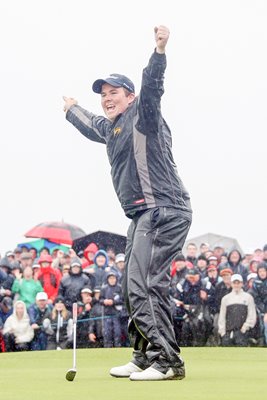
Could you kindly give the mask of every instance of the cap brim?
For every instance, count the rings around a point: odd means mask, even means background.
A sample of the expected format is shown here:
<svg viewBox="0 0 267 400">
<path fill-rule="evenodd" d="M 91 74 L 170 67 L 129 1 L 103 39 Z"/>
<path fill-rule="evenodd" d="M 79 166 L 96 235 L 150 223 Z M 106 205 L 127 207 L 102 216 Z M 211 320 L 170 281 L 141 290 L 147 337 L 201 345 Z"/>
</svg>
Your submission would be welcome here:
<svg viewBox="0 0 267 400">
<path fill-rule="evenodd" d="M 103 79 L 99 79 L 95 81 L 92 86 L 92 90 L 96 93 L 100 94 L 102 92 L 102 88 L 103 84 L 110 84 L 110 85 L 115 87 L 119 87 L 122 86 L 115 81 L 117 80 L 109 79 L 105 80 Z"/>
</svg>

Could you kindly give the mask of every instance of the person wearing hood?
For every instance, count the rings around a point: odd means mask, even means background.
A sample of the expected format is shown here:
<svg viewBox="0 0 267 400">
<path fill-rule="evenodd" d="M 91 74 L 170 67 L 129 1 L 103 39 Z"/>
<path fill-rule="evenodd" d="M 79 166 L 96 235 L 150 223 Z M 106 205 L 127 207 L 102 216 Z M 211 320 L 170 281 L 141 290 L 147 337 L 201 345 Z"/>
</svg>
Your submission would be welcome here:
<svg viewBox="0 0 267 400">
<path fill-rule="evenodd" d="M 231 269 L 233 274 L 240 274 L 242 277 L 244 282 L 246 282 L 247 274 L 248 276 L 248 271 L 246 267 L 241 263 L 242 259 L 242 255 L 241 254 L 237 249 L 233 249 L 228 255 L 228 262 L 225 264 L 220 264 L 220 270 L 227 268 L 229 268 Z"/>
<path fill-rule="evenodd" d="M 82 268 L 85 269 L 86 267 L 89 273 L 91 272 L 88 267 L 92 266 L 94 263 L 94 261 L 95 255 L 98 250 L 98 246 L 93 242 L 91 242 L 84 250 L 83 254 L 82 263 Z"/>
<path fill-rule="evenodd" d="M 24 302 L 20 300 L 15 302 L 12 315 L 8 317 L 4 325 L 3 332 L 6 349 L 6 351 L 26 351 L 30 349 L 30 344 L 34 336 L 34 332 L 30 324 L 29 316 L 27 313 L 26 306 Z"/>
<path fill-rule="evenodd" d="M 38 262 L 40 266 L 40 270 L 38 271 L 37 278 L 41 283 L 42 286 L 44 290 L 47 294 L 48 296 L 48 303 L 52 305 L 54 301 L 58 294 L 59 287 L 61 279 L 61 273 L 59 269 L 52 268 L 52 264 L 53 260 L 51 256 L 51 255 L 44 254 L 42 255 L 41 255 Z"/>
<path fill-rule="evenodd" d="M 94 259 L 94 265 L 91 266 L 93 274 L 95 278 L 95 286 L 100 287 L 101 287 L 103 283 L 106 283 L 107 274 L 108 260 L 108 256 L 106 251 L 102 249 L 101 249 L 96 252 Z"/>
<path fill-rule="evenodd" d="M 0 261 L 0 302 L 5 296 L 12 297 L 12 294 L 11 289 L 15 278 L 12 274 L 12 265 L 8 259 L 6 258 L 8 257 L 3 257 Z"/>
<path fill-rule="evenodd" d="M 91 279 L 83 272 L 81 260 L 77 257 L 74 257 L 71 262 L 69 275 L 63 277 L 60 284 L 58 295 L 64 299 L 64 303 L 69 311 L 73 310 L 72 309 L 72 304 L 75 302 L 81 301 L 81 290 L 86 287 L 93 289 L 94 285 L 93 279 Z"/>
<path fill-rule="evenodd" d="M 121 336 L 120 313 L 122 306 L 123 301 L 122 294 L 122 289 L 120 284 L 118 284 L 118 280 L 117 276 L 115 272 L 109 272 L 107 275 L 107 283 L 102 286 L 100 294 L 100 303 L 104 308 L 104 347 L 121 347 Z"/>
</svg>

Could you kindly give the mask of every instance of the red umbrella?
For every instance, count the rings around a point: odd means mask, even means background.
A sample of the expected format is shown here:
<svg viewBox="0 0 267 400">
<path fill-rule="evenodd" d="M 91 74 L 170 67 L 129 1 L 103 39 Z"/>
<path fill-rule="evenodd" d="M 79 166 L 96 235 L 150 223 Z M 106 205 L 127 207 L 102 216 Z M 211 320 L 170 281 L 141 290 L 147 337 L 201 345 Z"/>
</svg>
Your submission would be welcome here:
<svg viewBox="0 0 267 400">
<path fill-rule="evenodd" d="M 37 225 L 25 233 L 25 237 L 40 238 L 46 239 L 51 241 L 55 243 L 72 245 L 73 241 L 74 240 L 87 234 L 80 228 L 74 225 L 68 223 L 62 222 L 44 222 Z"/>
</svg>

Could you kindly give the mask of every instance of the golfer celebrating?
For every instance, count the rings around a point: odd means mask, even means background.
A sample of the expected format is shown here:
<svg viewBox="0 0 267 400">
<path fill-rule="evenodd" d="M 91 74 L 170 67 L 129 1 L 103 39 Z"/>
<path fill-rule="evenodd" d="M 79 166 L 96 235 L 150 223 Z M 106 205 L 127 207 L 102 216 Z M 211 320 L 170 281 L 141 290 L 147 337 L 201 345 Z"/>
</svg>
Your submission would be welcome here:
<svg viewBox="0 0 267 400">
<path fill-rule="evenodd" d="M 81 108 L 73 98 L 64 97 L 66 117 L 87 139 L 106 144 L 114 187 L 124 212 L 132 221 L 128 230 L 126 252 L 126 271 L 124 285 L 124 293 L 130 317 L 129 326 L 129 336 L 134 348 L 132 361 L 125 365 L 110 369 L 110 375 L 117 377 L 127 377 L 135 381 L 181 379 L 185 377 L 184 363 L 180 356 L 180 350 L 175 338 L 172 321 L 169 293 L 170 275 L 170 263 L 182 248 L 191 224 L 191 209 L 189 196 L 177 172 L 171 149 L 172 143 L 170 130 L 161 113 L 161 97 L 164 91 L 163 85 L 166 66 L 165 48 L 169 38 L 169 29 L 163 25 L 154 29 L 156 46 L 147 66 L 143 71 L 140 95 L 135 97 L 135 88 L 131 80 L 124 75 L 112 74 L 105 79 L 96 80 L 92 85 L 93 92 L 101 94 L 101 104 L 106 117 L 98 116 Z"/>
</svg>

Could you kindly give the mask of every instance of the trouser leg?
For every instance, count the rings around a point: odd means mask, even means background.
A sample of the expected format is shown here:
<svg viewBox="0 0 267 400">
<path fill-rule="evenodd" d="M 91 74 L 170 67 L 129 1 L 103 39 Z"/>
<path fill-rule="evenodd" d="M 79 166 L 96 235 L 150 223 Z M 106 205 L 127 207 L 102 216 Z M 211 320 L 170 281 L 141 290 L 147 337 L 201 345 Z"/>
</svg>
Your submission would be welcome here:
<svg viewBox="0 0 267 400">
<path fill-rule="evenodd" d="M 182 250 L 190 225 L 190 221 L 178 215 L 177 210 L 164 207 L 160 207 L 149 210 L 140 216 L 133 224 L 130 230 L 130 253 L 127 260 L 127 283 L 129 312 L 135 327 L 132 331 L 134 331 L 139 351 L 145 352 L 149 364 L 155 363 L 154 367 L 165 369 L 171 366 L 178 366 L 182 363 L 179 356 L 180 350 L 175 338 L 172 317 L 172 310 L 169 293 L 170 281 L 170 264 L 177 253 Z M 129 332 L 131 332 L 131 324 Z"/>
<path fill-rule="evenodd" d="M 130 343 L 134 349 L 133 354 L 133 358 L 132 362 L 139 366 L 140 368 L 144 369 L 149 366 L 149 363 L 146 356 L 146 349 L 148 344 L 148 340 L 140 333 L 131 316 L 131 310 L 129 302 L 128 289 L 128 272 L 129 260 L 131 256 L 133 246 L 135 230 L 136 230 L 138 218 L 132 220 L 127 233 L 127 241 L 125 253 L 125 274 L 122 283 L 122 288 L 126 306 L 129 315 L 128 322 L 128 336 Z"/>
<path fill-rule="evenodd" d="M 117 347 L 121 347 L 121 327 L 119 317 L 115 317 L 114 315 L 113 319 L 113 323 L 114 341 L 114 346 Z"/>
<path fill-rule="evenodd" d="M 112 336 L 113 332 L 113 328 L 112 319 L 110 318 L 108 318 L 104 320 L 104 347 L 107 348 L 113 347 L 113 340 Z"/>
<path fill-rule="evenodd" d="M 248 346 L 248 333 L 243 333 L 239 330 L 238 330 L 234 332 L 234 342 L 236 346 L 240 346 L 243 347 Z"/>
</svg>

